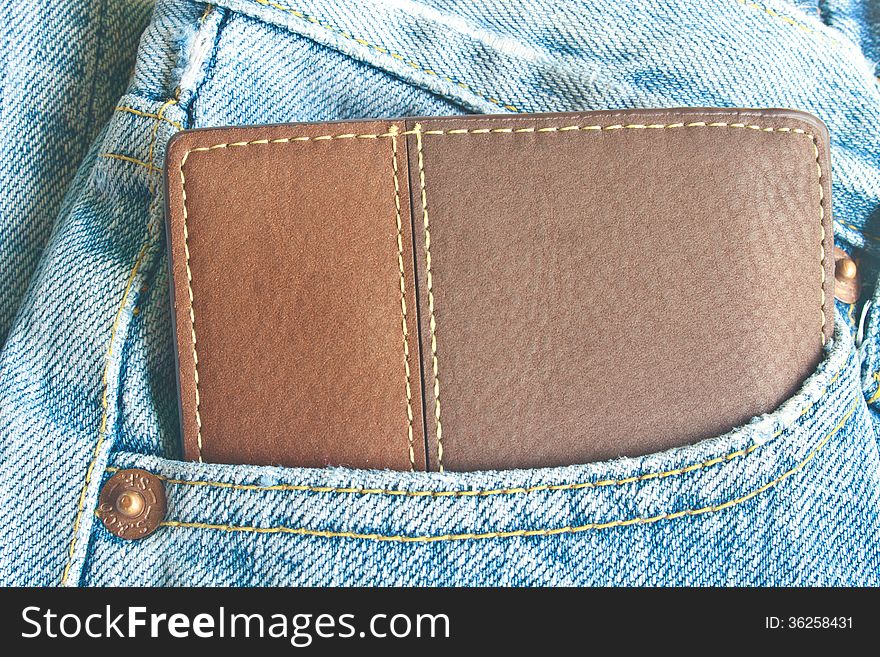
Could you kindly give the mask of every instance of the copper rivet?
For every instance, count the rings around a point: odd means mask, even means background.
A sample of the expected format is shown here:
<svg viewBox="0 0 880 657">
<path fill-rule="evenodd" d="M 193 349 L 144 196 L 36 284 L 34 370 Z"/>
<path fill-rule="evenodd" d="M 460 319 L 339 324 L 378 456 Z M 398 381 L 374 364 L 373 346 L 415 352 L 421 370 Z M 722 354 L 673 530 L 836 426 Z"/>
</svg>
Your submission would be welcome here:
<svg viewBox="0 0 880 657">
<path fill-rule="evenodd" d="M 835 263 L 835 297 L 839 300 L 845 303 L 854 303 L 858 300 L 860 291 L 860 279 L 858 266 L 853 258 L 839 247 L 835 247 L 834 251 Z"/>
<path fill-rule="evenodd" d="M 857 274 L 857 268 L 855 263 L 852 259 L 847 257 L 840 260 L 836 263 L 836 277 L 843 279 L 854 279 Z"/>
<path fill-rule="evenodd" d="M 143 538 L 154 532 L 160 525 L 166 513 L 166 497 L 163 483 L 157 476 L 147 471 L 138 469 L 128 469 L 118 471 L 106 481 L 101 491 L 97 513 L 107 530 L 120 538 L 132 540 Z"/>
</svg>

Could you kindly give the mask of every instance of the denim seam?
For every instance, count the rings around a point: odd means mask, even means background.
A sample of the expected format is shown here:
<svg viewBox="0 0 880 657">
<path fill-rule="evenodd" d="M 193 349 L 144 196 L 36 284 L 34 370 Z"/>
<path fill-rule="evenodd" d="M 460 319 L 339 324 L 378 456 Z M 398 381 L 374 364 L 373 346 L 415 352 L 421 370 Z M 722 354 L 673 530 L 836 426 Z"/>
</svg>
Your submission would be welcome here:
<svg viewBox="0 0 880 657">
<path fill-rule="evenodd" d="M 156 170 L 161 172 L 161 168 L 156 166 L 154 159 L 155 146 L 157 141 L 159 128 L 165 113 L 170 106 L 178 104 L 179 89 L 175 94 L 175 97 L 167 99 L 160 108 L 157 113 L 157 120 L 153 123 L 147 157 L 147 162 Z M 156 181 L 151 179 L 152 192 L 155 193 L 156 189 Z"/>
<path fill-rule="evenodd" d="M 740 5 L 746 8 L 761 11 L 768 15 L 781 21 L 805 31 L 811 34 L 818 34 L 816 30 L 784 14 L 779 13 L 772 9 L 747 0 L 734 0 Z M 828 37 L 830 41 L 836 43 L 836 41 Z"/>
<path fill-rule="evenodd" d="M 407 402 L 407 424 L 408 454 L 411 472 L 415 470 L 412 389 L 411 380 L 408 321 L 406 299 L 403 239 L 403 226 L 401 210 L 397 138 L 398 126 L 392 126 L 391 133 L 392 166 L 396 223 L 397 258 L 399 273 L 400 299 L 402 322 L 401 320 L 403 343 L 405 383 L 405 390 Z"/>
<path fill-rule="evenodd" d="M 128 278 L 112 325 L 104 360 L 102 376 L 102 393 L 101 397 L 102 415 L 98 436 L 80 493 L 66 565 L 62 575 L 61 585 L 67 584 L 72 566 L 79 530 L 82 520 L 86 496 L 100 452 L 108 433 L 108 422 L 110 407 L 108 396 L 110 385 L 108 375 L 114 347 L 124 309 L 128 303 L 135 278 L 143 264 L 151 243 L 156 235 L 158 221 L 151 219 L 148 224 L 146 238 L 142 244 Z M 159 126 L 166 110 L 169 106 L 178 102 L 176 97 L 167 100 L 158 111 L 151 135 L 149 154 L 150 162 L 143 162 L 113 154 L 101 154 L 102 156 L 128 160 L 147 167 L 151 174 L 149 182 L 150 190 L 154 197 L 153 203 L 158 202 L 156 179 L 162 171 L 152 162 L 154 148 Z"/>
<path fill-rule="evenodd" d="M 460 81 L 448 75 L 423 66 L 419 63 L 391 50 L 374 44 L 364 39 L 354 36 L 342 28 L 299 11 L 276 3 L 271 0 L 250 0 L 251 2 L 290 14 L 300 19 L 316 25 L 342 37 L 395 59 L 420 72 L 442 79 L 470 92 L 506 110 L 518 113 L 522 111 L 514 105 L 498 99 L 476 89 L 469 84 Z"/>
<path fill-rule="evenodd" d="M 377 495 L 388 496 L 419 497 L 485 497 L 499 495 L 511 495 L 541 492 L 567 491 L 607 487 L 616 487 L 656 479 L 663 479 L 675 476 L 679 476 L 729 462 L 738 458 L 744 457 L 767 445 L 794 425 L 790 425 L 779 429 L 766 440 L 718 457 L 679 468 L 649 473 L 618 479 L 607 479 L 594 482 L 582 482 L 567 484 L 545 484 L 526 487 L 505 488 L 481 490 L 456 490 L 452 491 L 379 489 L 328 487 L 288 484 L 281 484 L 266 486 L 251 484 L 238 484 L 207 480 L 187 480 L 175 479 L 154 473 L 159 478 L 169 484 L 178 485 L 224 488 L 233 490 L 305 492 L 323 494 Z M 812 402 L 805 406 L 798 414 L 798 420 L 809 412 L 818 403 L 824 399 L 830 389 L 853 360 L 852 355 Z M 121 468 L 115 467 L 107 467 L 105 472 L 112 473 L 116 472 Z"/>
<path fill-rule="evenodd" d="M 98 436 L 79 496 L 77 512 L 74 522 L 71 541 L 69 546 L 67 563 L 62 575 L 61 585 L 67 584 L 71 569 L 84 509 L 87 492 L 92 479 L 94 468 L 99 456 L 101 448 L 108 434 L 108 422 L 110 405 L 108 400 L 109 382 L 108 375 L 114 347 L 124 309 L 127 305 L 135 278 L 142 265 L 149 249 L 150 239 L 155 231 L 154 225 L 152 221 L 148 227 L 148 237 L 142 245 L 129 275 L 111 328 L 111 332 L 105 353 L 102 377 L 102 393 L 101 397 L 102 415 Z"/>
<path fill-rule="evenodd" d="M 856 410 L 858 403 L 858 397 L 832 430 L 814 446 L 803 460 L 771 481 L 748 493 L 718 504 L 652 515 L 554 528 L 543 528 L 477 533 L 450 533 L 438 535 L 386 535 L 374 533 L 345 532 L 282 526 L 272 527 L 243 526 L 181 521 L 163 521 L 160 526 L 175 528 L 206 529 L 247 533 L 283 533 L 314 537 L 341 538 L 404 543 L 427 543 L 451 541 L 546 536 L 579 533 L 592 530 L 600 530 L 637 525 L 646 525 L 658 522 L 719 512 L 746 502 L 771 489 L 804 469 L 841 429 Z"/>
<path fill-rule="evenodd" d="M 470 85 L 443 73 L 439 73 L 384 47 L 376 45 L 362 38 L 356 37 L 345 30 L 331 23 L 286 6 L 277 3 L 272 0 L 249 0 L 254 3 L 287 13 L 339 35 L 348 40 L 372 49 L 382 54 L 387 55 L 419 71 L 442 79 L 479 96 L 498 106 L 513 112 L 523 112 L 518 108 L 511 104 L 506 103 L 474 88 Z M 735 0 L 741 7 L 760 11 L 771 17 L 812 34 L 818 34 L 816 30 L 786 15 L 769 8 L 747 0 Z M 838 41 L 822 33 L 830 42 L 840 46 Z"/>
<path fill-rule="evenodd" d="M 441 78 L 473 93 L 496 105 L 520 114 L 522 110 L 511 104 L 507 104 L 449 76 L 424 67 L 419 64 L 383 47 L 375 45 L 363 39 L 355 37 L 339 27 L 288 7 L 283 6 L 269 0 L 251 0 L 252 2 L 291 14 L 350 40 L 396 59 L 417 70 Z M 741 6 L 763 12 L 769 16 L 810 33 L 818 33 L 814 29 L 774 10 L 746 0 L 734 0 Z M 838 223 L 862 235 L 872 241 L 880 242 L 880 236 L 864 233 L 864 228 L 838 219 Z M 837 45 L 842 45 L 827 35 L 822 35 Z"/>
</svg>

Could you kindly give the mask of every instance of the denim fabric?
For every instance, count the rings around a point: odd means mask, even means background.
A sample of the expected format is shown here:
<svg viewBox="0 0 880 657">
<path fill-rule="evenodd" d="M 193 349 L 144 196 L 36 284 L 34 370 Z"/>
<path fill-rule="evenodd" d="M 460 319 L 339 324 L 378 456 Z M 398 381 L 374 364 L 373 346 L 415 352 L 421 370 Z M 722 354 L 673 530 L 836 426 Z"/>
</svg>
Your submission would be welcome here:
<svg viewBox="0 0 880 657">
<path fill-rule="evenodd" d="M 113 103 L 124 90 L 131 72 L 140 31 L 146 26 L 152 4 L 151 0 L 80 0 L 62 3 L 29 2 L 6 2 L 0 9 L 0 151 L 3 155 L 0 166 L 0 279 L 0 346 L 3 342 L 57 217 L 62 198 L 94 137 L 113 109 Z"/>
<path fill-rule="evenodd" d="M 818 10 L 823 20 L 830 25 L 835 27 L 855 42 L 861 46 L 866 57 L 875 64 L 875 74 L 880 75 L 880 4 L 874 0 L 820 0 Z"/>
<path fill-rule="evenodd" d="M 838 304 L 838 329 L 817 372 L 778 410 L 720 437 L 655 455 L 561 468 L 470 473 L 427 473 L 262 467 L 181 462 L 180 456 L 160 178 L 166 142 L 181 127 L 472 112 L 496 113 L 662 106 L 794 107 L 815 113 L 829 125 L 832 141 L 834 212 L 837 243 L 859 256 L 868 300 L 875 292 L 880 216 L 880 93 L 867 41 L 824 22 L 829 18 L 803 3 L 714 0 L 625 3 L 365 0 L 221 0 L 209 6 L 184 0 L 161 0 L 143 39 L 131 85 L 80 169 L 0 357 L 0 523 L 7 536 L 0 546 L 0 580 L 18 584 L 865 584 L 880 584 L 880 455 L 876 422 L 880 401 L 879 302 L 865 314 L 866 341 L 856 348 L 853 335 L 864 305 Z M 142 467 L 165 478 L 169 509 L 164 526 L 143 541 L 124 541 L 109 534 L 93 515 L 101 484 L 117 468 Z M 865 35 L 876 29 L 867 3 L 852 13 Z"/>
</svg>

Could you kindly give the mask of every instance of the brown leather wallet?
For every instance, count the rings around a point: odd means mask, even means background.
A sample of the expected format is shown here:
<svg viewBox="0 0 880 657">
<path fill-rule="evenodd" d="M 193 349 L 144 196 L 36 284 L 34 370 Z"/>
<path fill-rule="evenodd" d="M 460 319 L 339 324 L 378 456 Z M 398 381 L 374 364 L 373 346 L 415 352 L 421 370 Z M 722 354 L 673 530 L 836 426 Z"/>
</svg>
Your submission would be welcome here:
<svg viewBox="0 0 880 657">
<path fill-rule="evenodd" d="M 181 132 L 171 141 L 167 159 L 167 205 L 183 438 L 186 458 L 217 462 L 403 469 L 458 470 L 553 466 L 657 451 L 717 435 L 779 406 L 817 365 L 833 324 L 833 248 L 827 130 L 816 117 L 792 110 L 671 109 L 535 115 L 473 116 L 209 129 Z"/>
</svg>

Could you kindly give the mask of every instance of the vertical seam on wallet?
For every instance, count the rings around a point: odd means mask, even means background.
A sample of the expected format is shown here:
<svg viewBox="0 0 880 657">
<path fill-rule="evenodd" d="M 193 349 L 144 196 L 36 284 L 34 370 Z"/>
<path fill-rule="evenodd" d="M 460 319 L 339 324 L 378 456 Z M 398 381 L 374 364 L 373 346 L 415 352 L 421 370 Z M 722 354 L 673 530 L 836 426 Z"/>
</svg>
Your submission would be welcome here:
<svg viewBox="0 0 880 657">
<path fill-rule="evenodd" d="M 407 405 L 407 423 L 408 453 L 411 471 L 415 470 L 412 391 L 411 379 L 409 341 L 406 298 L 403 244 L 403 231 L 401 211 L 397 138 L 400 129 L 393 124 L 389 130 L 392 152 L 392 161 L 396 223 L 397 260 L 399 272 L 400 300 L 402 320 L 401 320 L 403 339 L 405 382 L 405 386 Z"/>
<path fill-rule="evenodd" d="M 194 381 L 195 407 L 195 416 L 197 428 L 197 443 L 198 461 L 203 462 L 203 453 L 202 425 L 200 413 L 200 403 L 198 369 L 197 343 L 194 312 L 194 298 L 192 284 L 192 275 L 190 263 L 190 251 L 188 245 L 189 234 L 188 227 L 188 213 L 186 205 L 185 176 L 184 167 L 189 156 L 193 150 L 184 152 L 179 168 L 181 184 L 181 192 L 185 261 L 187 276 L 187 282 L 189 298 L 189 311 L 191 331 Z"/>
<path fill-rule="evenodd" d="M 414 128 L 417 144 L 420 190 L 425 240 L 425 257 L 426 285 L 428 297 L 429 319 L 432 361 L 434 405 L 437 445 L 438 471 L 443 472 L 443 457 L 439 370 L 437 348 L 435 310 L 433 291 L 433 279 L 430 246 L 430 226 L 426 193 L 426 180 L 425 175 L 421 124 L 417 123 Z"/>
</svg>

